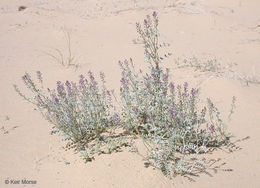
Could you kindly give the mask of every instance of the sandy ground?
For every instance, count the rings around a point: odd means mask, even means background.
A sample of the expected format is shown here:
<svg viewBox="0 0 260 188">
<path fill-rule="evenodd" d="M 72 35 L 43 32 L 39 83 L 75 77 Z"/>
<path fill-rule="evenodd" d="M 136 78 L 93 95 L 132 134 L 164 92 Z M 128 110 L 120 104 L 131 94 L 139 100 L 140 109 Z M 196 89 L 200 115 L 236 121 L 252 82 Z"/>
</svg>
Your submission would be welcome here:
<svg viewBox="0 0 260 188">
<path fill-rule="evenodd" d="M 260 141 L 259 137 L 260 113 L 260 85 L 245 82 L 229 77 L 217 77 L 206 74 L 200 75 L 187 69 L 174 69 L 174 58 L 195 56 L 202 58 L 216 58 L 224 64 L 229 62 L 237 64 L 235 73 L 251 76 L 260 75 L 260 1 L 256 0 L 198 0 L 190 1 L 144 0 L 140 1 L 130 0 L 62 0 L 0 0 L 0 83 L 1 87 L 0 112 L 0 187 L 21 187 L 25 185 L 6 185 L 5 180 L 17 180 L 24 179 L 37 181 L 36 187 L 138 187 L 142 188 L 159 187 L 178 187 L 182 188 L 195 187 L 214 187 L 255 188 L 260 187 Z M 228 168 L 234 170 L 230 172 L 220 170 L 211 176 L 203 174 L 192 182 L 185 178 L 180 176 L 171 180 L 167 179 L 158 171 L 151 168 L 145 168 L 143 159 L 134 153 L 124 152 L 99 156 L 93 162 L 84 164 L 78 154 L 63 149 L 64 143 L 58 135 L 51 136 L 49 132 L 52 125 L 43 119 L 38 112 L 34 111 L 32 106 L 21 99 L 14 91 L 12 84 L 22 85 L 21 76 L 26 72 L 33 73 L 37 70 L 42 70 L 46 86 L 53 88 L 57 80 L 76 80 L 81 73 L 85 74 L 90 69 L 97 73 L 101 70 L 105 72 L 110 87 L 118 89 L 120 73 L 117 61 L 132 57 L 137 67 L 144 67 L 142 47 L 132 41 L 136 38 L 135 25 L 136 21 L 142 21 L 146 14 L 150 14 L 154 10 L 159 11 L 160 29 L 163 39 L 172 45 L 167 49 L 174 54 L 164 62 L 166 66 L 171 68 L 172 79 L 179 83 L 186 80 L 193 84 L 201 87 L 202 98 L 211 97 L 222 110 L 224 116 L 228 114 L 232 96 L 237 96 L 237 108 L 232 120 L 229 124 L 229 130 L 236 136 L 233 141 L 242 140 L 236 143 L 241 149 L 232 153 L 217 151 L 209 157 L 214 158 L 219 158 L 226 163 L 223 169 Z M 76 57 L 76 61 L 79 65 L 78 69 L 62 67 L 45 53 L 55 53 L 55 47 L 68 56 L 64 32 L 70 32 L 72 54 Z M 22 11 L 18 11 L 18 7 L 22 5 L 28 7 Z M 251 138 L 243 140 L 246 136 Z M 21 89 L 26 93 L 25 88 Z"/>
</svg>

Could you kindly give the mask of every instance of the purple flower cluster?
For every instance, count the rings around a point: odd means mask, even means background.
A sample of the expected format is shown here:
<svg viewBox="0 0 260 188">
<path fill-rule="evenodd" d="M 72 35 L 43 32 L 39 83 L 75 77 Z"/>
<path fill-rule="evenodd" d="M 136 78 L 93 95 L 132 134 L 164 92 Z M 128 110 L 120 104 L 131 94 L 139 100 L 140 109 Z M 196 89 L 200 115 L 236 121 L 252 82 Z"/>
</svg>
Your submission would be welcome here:
<svg viewBox="0 0 260 188">
<path fill-rule="evenodd" d="M 149 26 L 148 22 L 145 18 L 144 20 L 144 25 L 147 29 Z"/>
<path fill-rule="evenodd" d="M 89 87 L 90 89 L 94 87 L 94 88 L 97 87 L 97 82 L 96 82 L 93 74 L 90 70 L 88 73 L 88 74 L 90 81 Z"/>
<path fill-rule="evenodd" d="M 22 79 L 25 83 L 28 79 L 28 76 L 27 75 L 23 75 L 25 76 L 22 76 Z"/>
<path fill-rule="evenodd" d="M 116 112 L 113 116 L 114 119 L 119 119 L 119 116 Z"/>
<path fill-rule="evenodd" d="M 42 83 L 43 82 L 42 79 L 42 73 L 39 71 L 36 72 L 38 80 Z"/>
<path fill-rule="evenodd" d="M 50 95 L 51 98 L 53 103 L 56 104 L 60 103 L 59 102 L 59 100 L 58 99 L 55 91 L 52 91 Z"/>
<path fill-rule="evenodd" d="M 79 84 L 82 85 L 84 84 L 84 79 L 86 78 L 82 75 L 80 75 L 80 77 Z"/>
<path fill-rule="evenodd" d="M 72 115 L 70 114 L 67 115 L 68 119 L 72 120 L 70 119 L 72 119 Z"/>
<path fill-rule="evenodd" d="M 196 92 L 196 89 L 192 88 L 190 93 L 191 93 L 192 96 L 194 96 Z"/>
<path fill-rule="evenodd" d="M 125 90 L 129 89 L 129 85 L 128 87 L 129 83 L 129 81 L 126 77 L 123 71 L 122 76 L 122 77 L 120 81 L 124 89 L 127 89 Z"/>
<path fill-rule="evenodd" d="M 157 12 L 155 10 L 152 15 L 154 18 L 157 17 Z"/>
<path fill-rule="evenodd" d="M 139 113 L 138 112 L 138 111 L 137 107 L 133 107 L 133 109 L 132 109 L 135 114 Z"/>
<path fill-rule="evenodd" d="M 168 79 L 169 75 L 164 73 L 163 74 L 163 80 L 165 83 Z"/>
<path fill-rule="evenodd" d="M 174 115 L 174 110 L 173 109 L 169 109 L 168 112 L 171 116 L 173 119 Z"/>
<path fill-rule="evenodd" d="M 66 97 L 66 92 L 65 91 L 64 84 L 59 81 L 57 81 L 57 89 L 58 95 L 62 97 Z"/>
<path fill-rule="evenodd" d="M 172 93 L 174 93 L 175 86 L 174 85 L 171 81 L 169 85 L 170 91 Z"/>
<path fill-rule="evenodd" d="M 215 131 L 215 127 L 212 123 L 209 127 L 209 129 L 212 133 L 213 132 Z"/>
<path fill-rule="evenodd" d="M 65 81 L 67 82 L 65 83 L 68 95 L 72 95 L 73 93 L 72 86 L 70 82 L 69 81 Z"/>
</svg>

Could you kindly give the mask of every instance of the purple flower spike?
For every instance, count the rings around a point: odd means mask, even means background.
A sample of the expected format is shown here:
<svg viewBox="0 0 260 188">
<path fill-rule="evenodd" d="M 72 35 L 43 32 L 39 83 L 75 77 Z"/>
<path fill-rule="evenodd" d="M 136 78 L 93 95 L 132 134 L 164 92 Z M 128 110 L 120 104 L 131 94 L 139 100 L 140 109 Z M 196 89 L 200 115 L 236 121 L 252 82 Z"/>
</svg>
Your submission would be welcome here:
<svg viewBox="0 0 260 188">
<path fill-rule="evenodd" d="M 138 110 L 135 106 L 133 109 L 134 113 L 136 113 L 137 115 L 138 111 Z"/>
<path fill-rule="evenodd" d="M 175 87 L 173 83 L 171 82 L 169 85 L 169 86 L 171 90 L 172 91 L 173 91 Z"/>
<path fill-rule="evenodd" d="M 55 97 L 55 102 L 58 103 L 59 102 L 58 98 Z"/>
<path fill-rule="evenodd" d="M 43 82 L 42 79 L 42 73 L 39 71 L 36 72 L 38 80 L 42 83 Z"/>
<path fill-rule="evenodd" d="M 80 85 L 83 85 L 84 81 L 83 79 L 80 79 L 79 82 Z"/>
<path fill-rule="evenodd" d="M 212 133 L 213 132 L 215 131 L 215 127 L 212 123 L 209 127 L 209 129 Z"/>
<path fill-rule="evenodd" d="M 41 78 L 42 77 L 42 73 L 39 71 L 36 72 L 38 77 Z"/>
<path fill-rule="evenodd" d="M 167 80 L 168 78 L 168 74 L 163 74 L 163 80 Z"/>
<path fill-rule="evenodd" d="M 22 78 L 23 81 L 26 81 L 27 80 L 27 76 L 25 74 Z"/>
<path fill-rule="evenodd" d="M 78 87 L 77 86 L 75 82 L 72 82 L 72 85 L 74 89 Z"/>
<path fill-rule="evenodd" d="M 72 93 L 73 93 L 70 82 L 66 81 L 65 85 L 67 86 L 67 91 L 70 96 Z"/>
<path fill-rule="evenodd" d="M 186 82 L 184 82 L 184 87 L 187 88 L 188 87 L 188 83 Z"/>
<path fill-rule="evenodd" d="M 71 121 L 72 117 L 69 113 L 67 117 L 68 117 Z"/>
<path fill-rule="evenodd" d="M 65 91 L 64 84 L 62 84 L 59 80 L 57 83 L 57 91 L 60 96 L 65 97 L 66 95 Z"/>
<path fill-rule="evenodd" d="M 193 96 L 195 94 L 196 90 L 197 89 L 192 88 L 191 91 L 191 95 Z"/>
<path fill-rule="evenodd" d="M 88 73 L 89 79 L 90 77 L 91 82 L 94 82 L 95 79 L 92 72 L 90 70 Z"/>
<path fill-rule="evenodd" d="M 174 115 L 174 111 L 171 109 L 169 109 L 168 112 L 173 118 Z"/>
<path fill-rule="evenodd" d="M 84 76 L 82 74 L 78 77 L 80 77 L 80 79 L 84 80 Z"/>
<path fill-rule="evenodd" d="M 113 119 L 118 119 L 119 117 L 117 113 L 115 113 L 113 117 L 115 118 Z"/>
<path fill-rule="evenodd" d="M 134 142 L 136 141 L 132 140 L 128 143 L 132 146 L 136 143 Z"/>
<path fill-rule="evenodd" d="M 157 12 L 155 10 L 152 15 L 154 17 L 158 16 L 157 15 Z"/>
<path fill-rule="evenodd" d="M 147 81 L 151 80 L 151 76 L 149 76 L 145 78 Z"/>
<path fill-rule="evenodd" d="M 84 81 L 84 77 L 85 76 L 81 75 L 80 76 L 79 84 L 82 85 L 83 85 Z"/>
<path fill-rule="evenodd" d="M 144 20 L 144 26 L 147 27 L 148 27 L 148 22 L 145 18 Z"/>
<path fill-rule="evenodd" d="M 71 87 L 71 85 L 69 81 L 66 81 L 65 85 L 68 87 Z"/>
<path fill-rule="evenodd" d="M 127 78 L 126 80 L 125 77 L 122 77 L 120 81 L 122 84 L 127 84 L 128 82 Z"/>
</svg>

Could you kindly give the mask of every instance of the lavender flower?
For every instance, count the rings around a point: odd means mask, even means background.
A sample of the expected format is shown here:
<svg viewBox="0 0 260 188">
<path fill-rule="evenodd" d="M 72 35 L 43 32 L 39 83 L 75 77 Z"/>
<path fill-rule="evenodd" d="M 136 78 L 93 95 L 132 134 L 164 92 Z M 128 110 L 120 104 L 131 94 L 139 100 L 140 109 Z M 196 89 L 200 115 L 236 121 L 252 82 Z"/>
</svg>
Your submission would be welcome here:
<svg viewBox="0 0 260 188">
<path fill-rule="evenodd" d="M 147 29 L 149 27 L 148 22 L 145 18 L 144 20 L 144 25 Z"/>
<path fill-rule="evenodd" d="M 59 101 L 57 97 L 54 99 L 56 104 L 60 102 Z"/>
<path fill-rule="evenodd" d="M 209 127 L 209 129 L 212 133 L 213 132 L 215 131 L 215 127 L 212 123 Z"/>
<path fill-rule="evenodd" d="M 171 116 L 172 118 L 174 115 L 174 111 L 171 109 L 169 109 L 168 112 Z"/>
<path fill-rule="evenodd" d="M 22 78 L 22 79 L 24 82 L 28 80 L 27 74 L 26 76 L 25 74 Z"/>
<path fill-rule="evenodd" d="M 118 61 L 118 64 L 121 68 L 123 65 L 121 61 Z"/>
<path fill-rule="evenodd" d="M 184 82 L 184 88 L 188 88 L 188 83 L 186 82 Z"/>
<path fill-rule="evenodd" d="M 65 84 L 67 87 L 71 87 L 71 85 L 69 81 L 66 81 Z"/>
<path fill-rule="evenodd" d="M 79 84 L 82 86 L 84 83 L 84 77 L 85 76 L 81 75 L 80 76 Z"/>
<path fill-rule="evenodd" d="M 128 84 L 128 80 L 124 77 L 122 77 L 120 81 L 123 85 L 124 85 Z"/>
<path fill-rule="evenodd" d="M 116 112 L 113 116 L 114 119 L 119 119 L 119 117 L 117 113 Z"/>
<path fill-rule="evenodd" d="M 191 95 L 194 96 L 195 95 L 196 89 L 192 88 L 191 91 Z"/>
<path fill-rule="evenodd" d="M 70 119 L 71 121 L 72 117 L 71 114 L 69 114 L 67 115 L 68 119 Z"/>
<path fill-rule="evenodd" d="M 109 90 L 107 90 L 106 93 L 108 96 L 111 96 L 111 94 Z"/>
<path fill-rule="evenodd" d="M 92 72 L 90 71 L 88 71 L 88 74 L 91 81 L 94 81 L 94 77 Z"/>
<path fill-rule="evenodd" d="M 136 143 L 135 142 L 134 140 L 130 140 L 129 145 L 132 146 Z"/>
<path fill-rule="evenodd" d="M 154 18 L 157 17 L 157 12 L 155 10 L 152 15 Z"/>
<path fill-rule="evenodd" d="M 163 79 L 165 82 L 168 78 L 168 74 L 163 74 Z"/>
<path fill-rule="evenodd" d="M 68 95 L 71 95 L 73 92 L 71 87 L 71 83 L 68 81 L 67 80 L 65 84 L 66 86 Z"/>
<path fill-rule="evenodd" d="M 138 111 L 137 107 L 133 107 L 133 109 L 132 109 L 136 115 L 138 112 Z"/>
<path fill-rule="evenodd" d="M 59 80 L 57 83 L 57 91 L 60 96 L 65 97 L 66 95 L 65 91 L 64 84 L 62 84 Z"/>
<path fill-rule="evenodd" d="M 40 82 L 42 83 L 43 82 L 42 79 L 42 73 L 39 71 L 35 72 L 37 73 L 37 77 Z"/>
<path fill-rule="evenodd" d="M 174 84 L 171 82 L 169 85 L 169 86 L 171 93 L 173 93 L 175 88 Z"/>
</svg>

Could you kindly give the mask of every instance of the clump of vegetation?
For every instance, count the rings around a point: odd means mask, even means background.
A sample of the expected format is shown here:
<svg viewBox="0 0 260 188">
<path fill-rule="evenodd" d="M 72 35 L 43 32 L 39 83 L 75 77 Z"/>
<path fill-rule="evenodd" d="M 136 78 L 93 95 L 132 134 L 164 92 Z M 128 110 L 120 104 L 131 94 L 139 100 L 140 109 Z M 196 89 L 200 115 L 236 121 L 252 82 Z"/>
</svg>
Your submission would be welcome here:
<svg viewBox="0 0 260 188">
<path fill-rule="evenodd" d="M 77 64 L 76 63 L 75 58 L 72 54 L 71 45 L 71 38 L 69 32 L 68 32 L 66 33 L 65 33 L 67 49 L 68 50 L 67 55 L 64 55 L 65 53 L 58 49 L 54 49 L 54 51 L 52 52 L 43 52 L 47 55 L 52 58 L 55 62 L 59 64 L 63 67 L 67 68 L 71 67 L 75 67 L 75 69 L 76 71 L 79 65 Z"/>
<path fill-rule="evenodd" d="M 225 76 L 225 74 L 226 74 L 233 71 L 232 68 L 237 64 L 231 63 L 225 64 L 225 65 L 219 62 L 216 58 L 214 59 L 209 59 L 205 61 L 202 61 L 196 58 L 197 57 L 192 57 L 192 58 L 181 60 L 179 59 L 175 60 L 175 64 L 176 64 L 178 68 L 194 68 L 195 71 L 198 71 L 206 73 L 210 73 L 216 76 Z"/>
<path fill-rule="evenodd" d="M 100 77 L 103 85 L 99 87 L 94 75 L 90 70 L 88 73 L 88 79 L 81 75 L 78 83 L 66 81 L 65 84 L 57 80 L 57 88 L 53 90 L 47 89 L 47 91 L 42 90 L 43 86 L 42 73 L 38 70 L 37 75 L 38 83 L 34 81 L 27 72 L 22 78 L 25 85 L 32 93 L 34 97 L 28 97 L 24 95 L 16 85 L 14 85 L 15 89 L 21 97 L 22 97 L 27 101 L 35 105 L 37 108 L 48 121 L 54 125 L 52 133 L 60 133 L 64 136 L 65 140 L 68 140 L 74 144 L 79 151 L 85 150 L 89 144 L 95 141 L 101 148 L 104 141 L 106 141 L 102 135 L 108 133 L 109 137 L 114 134 L 112 131 L 117 124 L 118 120 L 118 115 L 113 110 L 115 108 L 112 103 L 113 91 L 107 89 L 105 85 L 105 78 L 104 73 L 100 72 Z"/>
<path fill-rule="evenodd" d="M 120 92 L 120 105 L 116 108 L 112 100 L 112 91 L 106 89 L 104 74 L 100 74 L 102 85 L 100 89 L 92 72 L 88 72 L 88 80 L 82 74 L 78 84 L 67 81 L 65 84 L 59 81 L 57 83 L 57 90 L 52 90 L 48 89 L 47 95 L 36 84 L 27 73 L 22 77 L 25 84 L 33 93 L 33 98 L 28 98 L 21 93 L 17 86 L 15 86 L 16 91 L 26 100 L 34 104 L 47 120 L 55 125 L 53 132 L 60 132 L 69 140 L 76 144 L 78 148 L 85 160 L 90 160 L 94 154 L 109 153 L 113 151 L 118 151 L 124 146 L 133 146 L 128 142 L 128 138 L 133 137 L 141 138 L 146 146 L 148 153 L 146 157 L 149 164 L 160 169 L 163 173 L 169 177 L 178 174 L 194 174 L 207 170 L 207 164 L 199 157 L 201 153 L 205 153 L 210 149 L 229 144 L 231 135 L 226 130 L 226 126 L 221 118 L 219 110 L 209 98 L 205 106 L 201 106 L 199 96 L 199 90 L 196 88 L 190 88 L 187 82 L 181 85 L 176 85 L 169 80 L 169 70 L 162 67 L 162 58 L 160 58 L 160 46 L 158 26 L 158 17 L 156 12 L 149 16 L 144 20 L 143 26 L 139 23 L 136 24 L 137 30 L 144 46 L 144 51 L 148 68 L 148 72 L 136 71 L 132 59 L 118 62 L 122 73 Z M 42 76 L 40 72 L 37 72 L 38 83 L 42 84 Z M 232 108 L 229 120 L 234 110 L 235 98 L 233 98 Z M 124 130 L 121 133 L 118 129 Z"/>
<path fill-rule="evenodd" d="M 118 62 L 122 71 L 121 88 L 121 97 L 122 111 L 121 115 L 124 127 L 129 133 L 138 135 L 143 138 L 148 150 L 151 163 L 162 170 L 168 177 L 172 173 L 181 173 L 192 172 L 192 168 L 202 161 L 194 160 L 192 164 L 187 162 L 187 158 L 191 156 L 195 159 L 194 154 L 204 153 L 207 152 L 207 148 L 219 147 L 228 143 L 231 135 L 226 132 L 226 127 L 220 116 L 220 113 L 211 100 L 207 98 L 207 106 L 199 108 L 199 90 L 195 88 L 189 88 L 189 84 L 186 82 L 182 85 L 176 85 L 169 81 L 169 70 L 161 68 L 162 60 L 159 54 L 160 47 L 159 43 L 158 18 L 156 13 L 153 13 L 152 17 L 148 16 L 144 21 L 143 27 L 137 22 L 137 31 L 143 41 L 146 59 L 149 66 L 149 72 L 145 73 L 142 70 L 138 71 L 135 70 L 132 60 L 128 61 Z"/>
<path fill-rule="evenodd" d="M 237 64 L 233 63 L 225 63 L 225 64 L 220 62 L 215 58 L 202 61 L 195 57 L 190 58 L 186 59 L 180 60 L 182 59 L 176 59 L 175 62 L 178 68 L 182 69 L 183 68 L 193 68 L 194 70 L 195 71 L 207 74 L 218 77 L 224 77 L 229 78 L 240 81 L 248 86 L 250 85 L 248 84 L 260 84 L 260 76 L 255 73 L 254 68 L 252 73 L 242 73 L 238 71 L 235 71 L 234 67 L 235 68 Z"/>
</svg>

